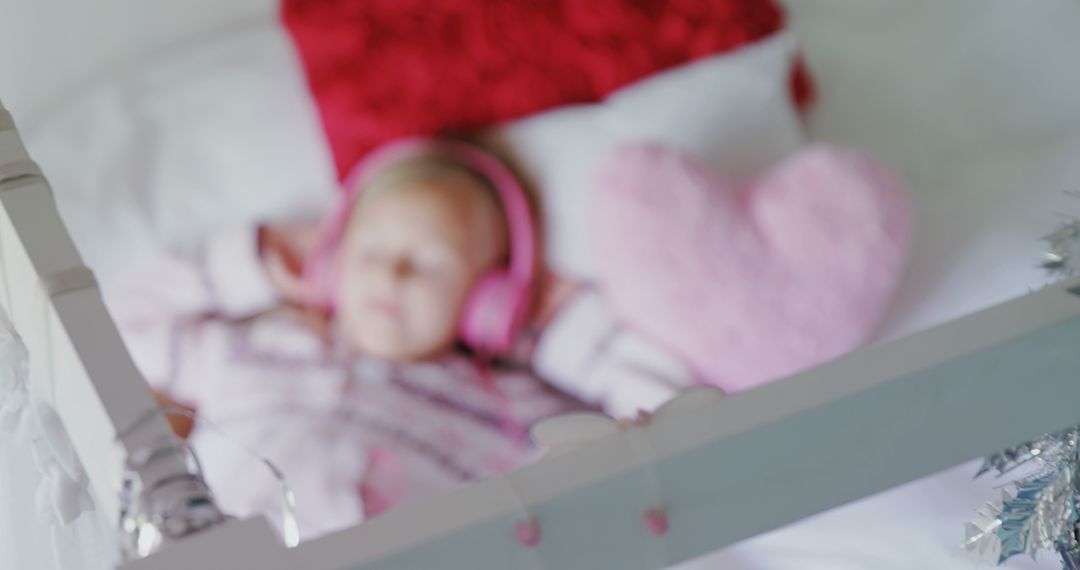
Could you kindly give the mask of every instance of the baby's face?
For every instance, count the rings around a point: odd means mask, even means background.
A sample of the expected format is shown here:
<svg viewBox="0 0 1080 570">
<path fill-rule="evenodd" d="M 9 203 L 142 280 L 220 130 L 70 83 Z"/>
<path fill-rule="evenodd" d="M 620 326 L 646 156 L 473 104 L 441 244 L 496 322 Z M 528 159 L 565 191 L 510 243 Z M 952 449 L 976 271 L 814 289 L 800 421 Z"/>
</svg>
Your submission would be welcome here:
<svg viewBox="0 0 1080 570">
<path fill-rule="evenodd" d="M 360 196 L 340 250 L 342 279 L 337 301 L 341 329 L 351 348 L 363 353 L 395 361 L 422 359 L 450 348 L 458 336 L 458 319 L 471 289 L 501 258 L 505 249 L 505 230 L 498 205 L 477 180 L 465 173 L 417 180 L 396 188 L 387 188 Z"/>
</svg>

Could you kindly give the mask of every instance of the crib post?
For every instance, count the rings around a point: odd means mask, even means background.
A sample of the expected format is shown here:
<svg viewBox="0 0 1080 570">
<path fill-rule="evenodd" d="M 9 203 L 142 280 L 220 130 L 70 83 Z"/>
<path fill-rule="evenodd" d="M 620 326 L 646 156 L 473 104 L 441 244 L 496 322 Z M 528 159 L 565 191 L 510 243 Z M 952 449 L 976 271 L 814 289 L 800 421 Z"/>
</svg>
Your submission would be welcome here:
<svg viewBox="0 0 1080 570">
<path fill-rule="evenodd" d="M 29 390 L 56 410 L 87 476 L 98 507 L 115 527 L 119 526 L 121 508 L 168 508 L 178 518 L 200 523 L 181 528 L 202 528 L 216 519 L 190 515 L 185 510 L 209 497 L 201 480 L 191 477 L 176 484 L 176 475 L 190 472 L 188 461 L 164 417 L 153 413 L 157 406 L 150 390 L 133 363 L 105 306 L 92 273 L 85 267 L 59 215 L 49 185 L 24 149 L 10 114 L 0 106 L 0 302 L 26 346 L 29 357 Z M 146 488 L 159 488 L 155 503 L 120 504 L 121 480 L 139 480 Z M 152 461 L 145 459 L 148 450 L 156 450 Z M 131 457 L 144 457 L 133 464 Z"/>
</svg>

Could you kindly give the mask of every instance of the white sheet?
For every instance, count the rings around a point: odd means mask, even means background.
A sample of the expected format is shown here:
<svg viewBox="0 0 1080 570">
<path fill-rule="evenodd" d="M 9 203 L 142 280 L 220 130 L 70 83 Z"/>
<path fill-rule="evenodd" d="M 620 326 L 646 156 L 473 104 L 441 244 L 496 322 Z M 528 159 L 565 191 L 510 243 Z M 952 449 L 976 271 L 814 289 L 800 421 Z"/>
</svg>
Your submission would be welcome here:
<svg viewBox="0 0 1080 570">
<path fill-rule="evenodd" d="M 920 222 L 910 268 L 882 334 L 883 339 L 909 333 L 1022 294 L 1046 280 L 1036 265 L 1040 236 L 1052 228 L 1061 213 L 1080 213 L 1080 201 L 1066 198 L 1063 192 L 1080 188 L 1080 75 L 1074 70 L 1080 51 L 1080 4 L 1072 0 L 953 0 L 807 0 L 790 3 L 793 24 L 820 85 L 821 101 L 809 124 L 813 137 L 860 147 L 897 169 L 912 187 Z M 161 60 L 129 84 L 103 86 L 31 131 L 27 142 L 54 182 L 63 213 L 86 258 L 106 279 L 111 269 L 168 241 L 182 241 L 228 219 L 247 219 L 292 211 L 315 195 L 329 196 L 328 166 L 284 41 L 275 32 L 237 36 L 197 48 L 183 57 Z M 785 569 L 904 568 L 972 568 L 974 563 L 956 553 L 964 522 L 977 505 L 995 495 L 991 482 L 970 483 L 968 464 L 753 539 L 679 568 Z M 244 177 L 215 177 L 215 166 L 244 164 Z M 246 102 L 267 97 L 275 111 L 252 116 Z M 224 121 L 203 122 L 205 105 L 223 106 Z M 1016 559 L 1011 568 L 1057 568 L 1051 557 L 1038 564 Z M 206 151 L 210 144 L 220 164 L 191 162 Z M 164 173 L 184 183 L 157 190 Z M 152 221 L 164 229 L 155 233 L 146 225 Z"/>
<path fill-rule="evenodd" d="M 964 524 L 978 507 L 1002 491 L 994 488 L 1002 482 L 991 478 L 971 481 L 979 462 L 971 462 L 857 502 L 834 509 L 781 529 L 742 542 L 718 552 L 675 566 L 673 570 L 952 570 L 993 567 L 987 563 L 980 564 L 961 550 Z M 1005 567 L 1014 570 L 1058 570 L 1061 566 L 1054 556 L 1043 554 L 1035 561 L 1025 557 L 1012 558 Z"/>
<path fill-rule="evenodd" d="M 1004 0 L 937 1 L 933 0 L 816 0 L 788 2 L 796 34 L 802 39 L 811 68 L 818 79 L 822 97 L 810 123 L 812 137 L 851 145 L 869 152 L 901 172 L 913 191 L 919 224 L 910 267 L 883 332 L 886 338 L 910 333 L 1012 298 L 1044 283 L 1043 272 L 1037 268 L 1039 239 L 1059 221 L 1059 213 L 1080 214 L 1080 199 L 1065 198 L 1065 191 L 1080 191 L 1080 73 L 1075 72 L 1080 50 L 1080 3 L 1068 0 L 1044 0 L 1020 3 Z"/>
<path fill-rule="evenodd" d="M 910 265 L 881 337 L 900 337 L 1020 295 L 1045 283 L 1045 272 L 1038 267 L 1039 239 L 1067 214 L 1080 215 L 1080 198 L 1066 197 L 1065 191 L 1080 191 L 1080 74 L 1075 71 L 1080 51 L 1080 3 L 1048 0 L 1020 3 L 998 0 L 940 2 L 932 0 L 791 0 L 792 23 L 820 85 L 821 99 L 810 124 L 811 137 L 847 144 L 867 151 L 899 170 L 911 187 L 920 220 Z M 979 505 L 1001 494 L 994 478 L 972 481 L 976 461 L 819 515 L 682 565 L 678 569 L 775 570 L 886 570 L 974 568 L 977 564 L 960 552 L 964 524 Z M 1023 556 L 1009 560 L 1007 569 L 1061 568 L 1055 557 L 1044 555 L 1037 562 Z"/>
</svg>

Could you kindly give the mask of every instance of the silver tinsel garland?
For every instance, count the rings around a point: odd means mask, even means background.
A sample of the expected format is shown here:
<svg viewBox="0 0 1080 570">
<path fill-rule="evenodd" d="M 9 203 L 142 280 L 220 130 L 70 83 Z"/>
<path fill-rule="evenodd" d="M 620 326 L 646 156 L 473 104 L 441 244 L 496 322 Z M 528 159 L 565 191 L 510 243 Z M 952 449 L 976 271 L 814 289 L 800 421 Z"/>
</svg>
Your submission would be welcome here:
<svg viewBox="0 0 1080 570">
<path fill-rule="evenodd" d="M 1080 426 L 1048 435 L 987 457 L 978 475 L 993 471 L 1001 476 L 1019 469 L 1026 469 L 1030 474 L 1015 482 L 1013 491 L 1003 493 L 1001 500 L 988 503 L 977 511 L 975 520 L 968 522 L 965 545 L 968 550 L 985 559 L 1000 563 L 1017 554 L 1035 555 L 1040 550 L 1058 551 L 1064 557 L 1076 557 L 1080 552 L 1077 537 L 1080 514 L 1077 484 L 1080 480 Z"/>
<path fill-rule="evenodd" d="M 1014 490 L 1005 492 L 1000 500 L 989 502 L 977 511 L 974 519 L 967 524 L 965 546 L 970 553 L 999 564 L 1018 554 L 1035 555 L 1040 549 L 1060 554 L 1064 570 L 1080 570 L 1080 425 L 1069 429 L 1042 437 L 988 456 L 976 477 L 992 471 L 1001 476 L 1019 470 L 1027 474 L 1012 483 Z M 1042 257 L 1042 266 L 1055 278 L 1080 276 L 1080 218 L 1063 224 L 1042 239 L 1048 243 Z M 1071 291 L 1080 295 L 1080 287 Z"/>
<path fill-rule="evenodd" d="M 1042 266 L 1050 271 L 1052 275 L 1067 277 L 1075 276 L 1080 269 L 1075 255 L 1080 254 L 1080 220 L 1073 220 L 1060 226 L 1053 232 L 1042 239 L 1048 243 L 1048 247 L 1044 250 Z"/>
</svg>

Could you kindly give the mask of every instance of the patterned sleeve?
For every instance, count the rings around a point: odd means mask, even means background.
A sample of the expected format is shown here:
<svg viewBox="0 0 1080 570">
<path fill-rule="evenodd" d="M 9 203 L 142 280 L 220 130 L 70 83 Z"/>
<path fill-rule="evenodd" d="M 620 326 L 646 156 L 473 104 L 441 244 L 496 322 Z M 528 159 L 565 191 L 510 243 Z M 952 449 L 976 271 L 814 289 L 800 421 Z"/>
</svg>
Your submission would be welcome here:
<svg viewBox="0 0 1080 570">
<path fill-rule="evenodd" d="M 202 352 L 207 346 L 206 325 L 220 319 L 241 319 L 271 308 L 279 301 L 262 269 L 257 250 L 257 234 L 254 227 L 233 229 L 214 236 L 193 256 L 166 255 L 148 260 L 129 269 L 105 288 L 105 298 L 110 311 L 134 360 L 147 379 L 155 388 L 169 393 L 178 400 L 195 403 L 197 369 L 204 365 Z"/>
<path fill-rule="evenodd" d="M 652 411 L 672 397 L 677 391 L 694 383 L 693 375 L 679 360 L 660 347 L 617 323 L 595 291 L 581 292 L 561 310 L 541 333 L 531 360 L 538 374 L 559 388 L 591 404 L 598 405 L 613 417 L 634 417 L 639 410 Z"/>
</svg>

